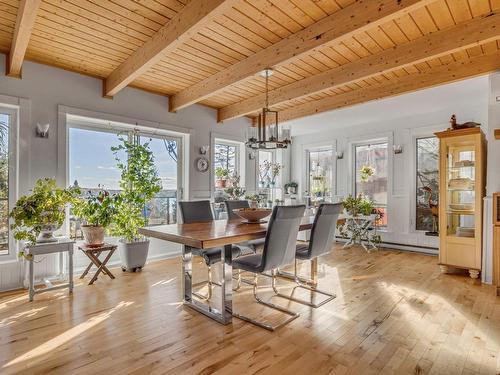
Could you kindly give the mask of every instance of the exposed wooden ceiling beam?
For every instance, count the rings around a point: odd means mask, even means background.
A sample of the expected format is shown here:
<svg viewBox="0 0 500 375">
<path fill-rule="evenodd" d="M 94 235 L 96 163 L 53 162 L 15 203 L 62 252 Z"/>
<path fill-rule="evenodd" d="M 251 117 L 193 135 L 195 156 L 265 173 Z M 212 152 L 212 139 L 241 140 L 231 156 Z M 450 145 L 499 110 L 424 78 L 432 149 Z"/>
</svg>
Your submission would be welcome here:
<svg viewBox="0 0 500 375">
<path fill-rule="evenodd" d="M 6 66 L 6 75 L 21 78 L 22 66 L 34 24 L 36 19 L 37 13 L 41 0 L 21 0 L 19 5 L 15 28 Z"/>
<path fill-rule="evenodd" d="M 481 75 L 500 69 L 500 51 L 464 60 L 460 60 L 449 64 L 427 69 L 417 74 L 413 74 L 403 77 L 391 79 L 385 83 L 364 88 L 310 102 L 288 109 L 279 112 L 279 119 L 280 123 L 328 111 L 366 102 L 398 95 L 415 91 L 422 89 Z"/>
<path fill-rule="evenodd" d="M 328 89 L 339 87 L 348 83 L 431 59 L 436 58 L 500 38 L 500 13 L 482 17 L 439 31 L 409 42 L 367 57 L 281 87 L 269 92 L 269 105 L 271 106 Z M 219 121 L 223 121 L 252 113 L 260 109 L 265 101 L 265 94 L 261 94 L 219 109 L 218 114 Z"/>
<path fill-rule="evenodd" d="M 284 64 L 304 53 L 309 52 L 327 43 L 333 44 L 338 43 L 358 33 L 376 26 L 433 2 L 434 0 L 360 0 L 322 19 L 308 27 L 270 46 L 184 90 L 171 97 L 169 101 L 171 111 L 175 111 L 200 101 L 219 92 L 228 86 L 256 74 L 266 68 Z"/>
<path fill-rule="evenodd" d="M 107 77 L 105 81 L 104 92 L 105 96 L 113 96 L 139 76 L 146 72 L 164 56 L 192 37 L 209 23 L 232 7 L 239 0 L 192 0 L 173 18 L 159 30 L 146 42 L 131 55 Z"/>
</svg>

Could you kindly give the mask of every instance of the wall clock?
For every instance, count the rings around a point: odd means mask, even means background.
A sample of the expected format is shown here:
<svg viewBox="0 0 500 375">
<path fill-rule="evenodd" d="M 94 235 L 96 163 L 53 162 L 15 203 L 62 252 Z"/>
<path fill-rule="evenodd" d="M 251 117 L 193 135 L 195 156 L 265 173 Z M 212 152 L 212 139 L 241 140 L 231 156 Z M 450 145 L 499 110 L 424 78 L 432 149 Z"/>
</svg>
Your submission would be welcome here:
<svg viewBox="0 0 500 375">
<path fill-rule="evenodd" d="M 199 157 L 196 161 L 196 167 L 199 172 L 204 172 L 208 171 L 209 167 L 209 162 L 207 158 L 203 157 Z"/>
</svg>

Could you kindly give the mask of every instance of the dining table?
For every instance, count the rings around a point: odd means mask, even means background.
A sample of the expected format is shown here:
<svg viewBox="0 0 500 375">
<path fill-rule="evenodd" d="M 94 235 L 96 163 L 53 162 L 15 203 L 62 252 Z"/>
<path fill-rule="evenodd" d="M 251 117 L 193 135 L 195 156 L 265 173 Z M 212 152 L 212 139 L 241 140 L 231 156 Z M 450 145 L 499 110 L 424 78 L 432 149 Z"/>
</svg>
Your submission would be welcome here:
<svg viewBox="0 0 500 375">
<path fill-rule="evenodd" d="M 232 320 L 233 303 L 232 272 L 232 246 L 247 241 L 266 237 L 268 222 L 260 223 L 246 223 L 239 219 L 232 220 L 216 220 L 205 222 L 148 226 L 138 230 L 140 234 L 149 237 L 182 245 L 182 260 L 181 264 L 182 278 L 182 292 L 183 304 L 223 324 L 230 324 Z M 193 249 L 209 249 L 212 248 L 221 248 L 221 263 L 222 271 L 220 283 L 221 292 L 213 295 L 219 300 L 206 303 L 193 298 L 192 267 L 192 261 Z M 315 216 L 303 216 L 299 227 L 300 231 L 311 230 Z"/>
</svg>

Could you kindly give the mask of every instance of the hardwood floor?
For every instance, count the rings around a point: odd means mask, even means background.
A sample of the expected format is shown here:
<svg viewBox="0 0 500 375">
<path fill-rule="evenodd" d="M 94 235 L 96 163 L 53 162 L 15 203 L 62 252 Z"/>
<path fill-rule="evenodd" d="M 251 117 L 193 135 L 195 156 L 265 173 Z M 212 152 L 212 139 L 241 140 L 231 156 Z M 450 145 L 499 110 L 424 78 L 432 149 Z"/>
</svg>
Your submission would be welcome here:
<svg viewBox="0 0 500 375">
<path fill-rule="evenodd" d="M 496 374 L 500 369 L 500 298 L 495 297 L 495 287 L 480 284 L 463 275 L 440 275 L 437 257 L 386 250 L 370 254 L 358 249 L 345 250 L 337 249 L 320 261 L 320 287 L 337 292 L 338 298 L 316 310 L 273 296 L 272 301 L 300 312 L 302 316 L 276 332 L 272 333 L 236 319 L 231 326 L 224 326 L 180 305 L 180 259 L 174 259 L 148 264 L 142 273 L 130 274 L 115 269 L 116 280 L 101 277 L 92 287 L 79 280 L 71 297 L 65 290 L 38 295 L 33 303 L 29 303 L 26 291 L 0 294 L 0 373 L 107 374 L 279 374 Z M 235 297 L 235 310 L 276 321 L 282 317 L 268 313 L 268 308 L 245 304 L 250 298 L 250 288 L 244 287 Z M 282 280 L 281 289 L 290 293 L 292 284 Z M 263 279 L 262 294 L 267 298 L 272 296 Z M 201 279 L 207 272 L 198 265 L 194 270 Z"/>
</svg>

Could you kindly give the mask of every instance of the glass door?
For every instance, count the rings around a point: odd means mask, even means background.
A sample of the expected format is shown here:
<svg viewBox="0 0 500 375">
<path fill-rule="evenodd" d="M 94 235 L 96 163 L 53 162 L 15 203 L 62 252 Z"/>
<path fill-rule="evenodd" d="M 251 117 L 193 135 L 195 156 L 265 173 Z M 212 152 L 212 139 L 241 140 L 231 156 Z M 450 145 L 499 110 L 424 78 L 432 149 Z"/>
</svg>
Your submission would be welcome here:
<svg viewBox="0 0 500 375">
<path fill-rule="evenodd" d="M 475 196 L 476 156 L 474 143 L 467 143 L 456 145 L 447 145 L 447 157 L 446 184 L 447 192 L 446 196 L 447 234 L 448 236 L 463 237 L 475 237 Z"/>
</svg>

